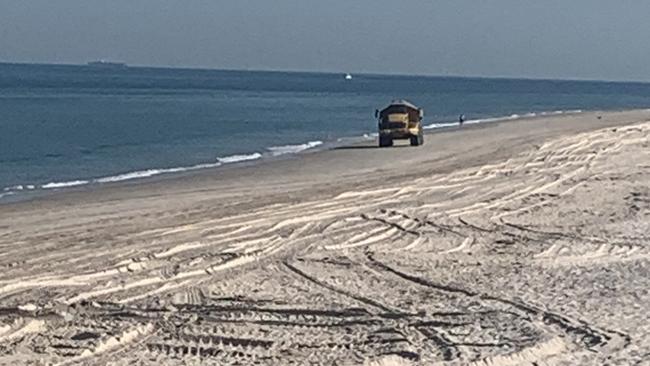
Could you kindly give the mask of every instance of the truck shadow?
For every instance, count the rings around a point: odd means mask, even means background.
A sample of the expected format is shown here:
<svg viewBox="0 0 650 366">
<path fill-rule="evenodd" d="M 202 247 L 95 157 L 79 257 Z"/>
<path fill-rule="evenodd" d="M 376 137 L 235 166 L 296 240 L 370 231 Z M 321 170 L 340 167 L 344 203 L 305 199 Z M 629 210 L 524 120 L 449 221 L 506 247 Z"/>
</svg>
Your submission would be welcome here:
<svg viewBox="0 0 650 366">
<path fill-rule="evenodd" d="M 412 147 L 409 145 L 396 145 L 389 147 L 380 147 L 376 145 L 355 145 L 353 146 L 344 146 L 336 147 L 332 150 L 353 150 L 374 149 L 388 149 L 399 148 L 403 148 Z"/>
</svg>

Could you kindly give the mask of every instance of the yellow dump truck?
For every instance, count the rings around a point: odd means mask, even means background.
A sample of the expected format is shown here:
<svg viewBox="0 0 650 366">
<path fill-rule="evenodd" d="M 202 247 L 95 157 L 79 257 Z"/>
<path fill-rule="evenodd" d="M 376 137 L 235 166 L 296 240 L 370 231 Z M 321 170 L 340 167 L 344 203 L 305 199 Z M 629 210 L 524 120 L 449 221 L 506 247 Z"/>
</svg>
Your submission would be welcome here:
<svg viewBox="0 0 650 366">
<path fill-rule="evenodd" d="M 379 147 L 387 147 L 393 145 L 393 140 L 400 139 L 409 139 L 411 146 L 418 146 L 423 144 L 423 131 L 422 126 L 423 110 L 409 102 L 404 100 L 396 100 L 382 110 L 375 110 L 375 116 L 378 120 L 379 136 Z"/>
</svg>

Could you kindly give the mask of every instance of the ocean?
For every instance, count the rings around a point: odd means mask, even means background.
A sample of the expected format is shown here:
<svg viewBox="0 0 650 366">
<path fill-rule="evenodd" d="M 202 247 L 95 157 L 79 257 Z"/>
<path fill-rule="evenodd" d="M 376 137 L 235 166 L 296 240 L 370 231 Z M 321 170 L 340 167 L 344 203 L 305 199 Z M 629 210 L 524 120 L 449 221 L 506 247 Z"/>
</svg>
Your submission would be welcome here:
<svg viewBox="0 0 650 366">
<path fill-rule="evenodd" d="M 408 99 L 425 110 L 425 125 L 430 129 L 453 125 L 460 114 L 465 114 L 468 123 L 487 123 L 491 121 L 546 114 L 576 113 L 580 111 L 643 108 L 650 106 L 650 84 L 608 82 L 373 75 L 359 74 L 346 81 L 345 74 L 205 70 L 135 67 L 121 68 L 63 65 L 0 64 L 0 202 L 77 186 L 98 185 L 202 169 L 218 169 L 227 164 L 265 160 L 365 139 L 372 140 L 376 129 L 374 111 L 395 99 Z"/>
</svg>

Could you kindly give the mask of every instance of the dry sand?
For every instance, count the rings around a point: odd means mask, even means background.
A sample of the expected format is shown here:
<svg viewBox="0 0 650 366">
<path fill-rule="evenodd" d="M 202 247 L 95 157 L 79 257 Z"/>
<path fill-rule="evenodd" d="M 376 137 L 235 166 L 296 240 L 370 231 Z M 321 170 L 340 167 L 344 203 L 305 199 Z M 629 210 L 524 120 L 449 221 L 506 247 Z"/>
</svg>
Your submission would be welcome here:
<svg viewBox="0 0 650 366">
<path fill-rule="evenodd" d="M 428 135 L 425 147 L 380 149 L 360 145 L 252 166 L 238 167 L 167 179 L 59 194 L 29 202 L 0 205 L 0 364 L 148 364 L 375 365 L 436 364 L 506 365 L 647 364 L 650 354 L 650 260 L 650 110 L 540 118 L 452 130 Z"/>
</svg>

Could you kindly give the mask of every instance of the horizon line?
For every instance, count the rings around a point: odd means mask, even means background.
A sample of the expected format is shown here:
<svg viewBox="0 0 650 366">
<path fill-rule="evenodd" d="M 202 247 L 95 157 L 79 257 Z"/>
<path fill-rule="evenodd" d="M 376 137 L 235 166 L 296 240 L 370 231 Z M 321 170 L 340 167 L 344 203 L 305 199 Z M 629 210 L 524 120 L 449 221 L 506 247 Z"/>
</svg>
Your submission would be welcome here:
<svg viewBox="0 0 650 366">
<path fill-rule="evenodd" d="M 650 80 L 608 79 L 577 78 L 545 77 L 515 76 L 493 75 L 488 76 L 482 75 L 465 75 L 451 74 L 447 75 L 437 74 L 411 74 L 404 72 L 385 73 L 377 72 L 357 72 L 325 70 L 302 70 L 280 69 L 246 69 L 224 68 L 201 66 L 181 66 L 159 65 L 129 64 L 122 61 L 106 60 L 110 62 L 115 62 L 124 63 L 127 68 L 179 70 L 212 71 L 239 72 L 266 73 L 285 73 L 308 74 L 324 74 L 333 75 L 338 74 L 345 75 L 348 73 L 354 75 L 401 77 L 445 78 L 464 79 L 505 80 L 553 81 L 560 82 L 579 82 L 612 83 L 643 84 L 650 84 Z M 71 63 L 8 61 L 4 61 L 0 60 L 0 65 L 21 65 L 44 66 L 88 66 L 88 63 Z"/>
</svg>

